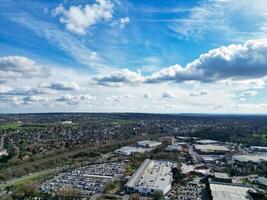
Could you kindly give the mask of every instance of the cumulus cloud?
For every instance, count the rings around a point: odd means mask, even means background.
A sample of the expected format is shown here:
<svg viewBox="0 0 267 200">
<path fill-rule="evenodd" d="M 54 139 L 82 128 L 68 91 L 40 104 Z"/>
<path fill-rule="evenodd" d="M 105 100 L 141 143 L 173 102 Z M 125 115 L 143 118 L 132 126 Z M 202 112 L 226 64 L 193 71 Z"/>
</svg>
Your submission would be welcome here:
<svg viewBox="0 0 267 200">
<path fill-rule="evenodd" d="M 123 17 L 125 18 L 121 18 L 119 23 L 121 28 L 123 28 L 130 22 L 130 18 L 128 17 Z"/>
<path fill-rule="evenodd" d="M 45 77 L 49 76 L 50 70 L 47 68 L 36 64 L 36 62 L 26 57 L 18 56 L 8 56 L 4 57 L 0 57 L 0 82 L 5 82 L 9 80 L 13 80 L 15 79 L 22 78 Z"/>
<path fill-rule="evenodd" d="M 55 101 L 60 102 L 66 103 L 70 105 L 76 105 L 82 103 L 91 103 L 93 99 L 94 99 L 96 98 L 90 95 L 77 95 L 65 94 L 67 95 L 63 95 L 55 98 Z"/>
<path fill-rule="evenodd" d="M 96 0 L 96 2 L 92 4 L 88 4 L 84 6 L 84 7 L 80 5 L 78 6 L 72 6 L 68 9 L 65 9 L 62 4 L 57 7 L 53 10 L 53 15 L 56 16 L 60 15 L 60 22 L 64 24 L 65 24 L 67 30 L 78 34 L 85 35 L 88 29 L 89 28 L 97 23 L 101 21 L 106 21 L 111 19 L 112 17 L 113 7 L 114 5 L 108 0 Z"/>
<path fill-rule="evenodd" d="M 79 91 L 80 89 L 80 87 L 78 83 L 74 82 L 69 82 L 57 81 L 59 82 L 55 82 L 47 84 L 41 84 L 41 88 L 42 87 L 48 88 L 53 90 L 70 91 Z"/>
<path fill-rule="evenodd" d="M 13 88 L 6 86 L 0 86 L 0 95 L 8 95 L 21 96 L 34 95 L 45 94 L 49 94 L 52 93 L 43 88 L 35 88 L 26 86 L 24 87 Z"/>
<path fill-rule="evenodd" d="M 168 91 L 164 91 L 164 93 L 163 91 L 161 97 L 164 98 L 175 98 L 176 96 L 172 93 Z"/>
<path fill-rule="evenodd" d="M 259 40 L 251 40 L 247 41 L 242 44 L 234 44 L 227 46 L 223 46 L 211 50 L 206 53 L 202 54 L 196 59 L 189 63 L 184 67 L 178 64 L 168 67 L 144 77 L 140 72 L 134 72 L 128 69 L 124 69 L 120 71 L 113 72 L 109 74 L 100 76 L 93 77 L 93 82 L 100 85 L 109 86 L 122 86 L 126 84 L 135 85 L 141 83 L 150 83 L 173 82 L 179 83 L 187 81 L 197 81 L 205 83 L 220 81 L 226 81 L 238 84 L 241 83 L 251 86 L 255 84 L 255 87 L 261 88 L 265 85 L 264 81 L 260 79 L 267 76 L 267 39 L 261 39 Z"/>
<path fill-rule="evenodd" d="M 121 86 L 125 84 L 134 85 L 135 85 L 142 82 L 144 79 L 140 73 L 141 72 L 135 72 L 128 69 L 122 69 L 124 70 L 112 72 L 111 74 L 107 75 L 103 75 L 97 76 L 92 78 L 93 83 L 100 85 L 107 86 Z"/>
<path fill-rule="evenodd" d="M 21 101 L 22 102 L 26 104 L 39 103 L 44 103 L 49 101 L 50 100 L 49 98 L 44 96 L 39 96 L 33 95 L 31 96 L 27 96 L 22 98 Z"/>
<path fill-rule="evenodd" d="M 187 64 L 184 68 L 179 65 L 175 65 L 164 69 L 158 72 L 153 73 L 151 76 L 147 77 L 146 82 L 151 83 L 156 83 L 165 81 L 169 81 L 180 82 L 193 80 L 198 81 L 205 82 L 209 82 L 227 79 L 237 79 L 237 80 L 257 78 L 263 77 L 267 75 L 267 39 L 262 39 L 260 40 L 254 40 L 246 41 L 245 43 L 236 45 L 234 44 L 227 46 L 223 46 L 219 48 L 211 50 L 207 53 L 201 55 L 195 60 Z"/>
</svg>

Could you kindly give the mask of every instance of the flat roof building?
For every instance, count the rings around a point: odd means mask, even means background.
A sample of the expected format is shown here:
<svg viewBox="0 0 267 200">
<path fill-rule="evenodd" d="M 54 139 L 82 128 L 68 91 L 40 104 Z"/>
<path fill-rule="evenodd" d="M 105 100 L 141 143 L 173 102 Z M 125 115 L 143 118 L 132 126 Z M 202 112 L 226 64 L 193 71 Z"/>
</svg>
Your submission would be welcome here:
<svg viewBox="0 0 267 200">
<path fill-rule="evenodd" d="M 182 142 L 178 142 L 180 143 L 175 143 L 171 145 L 168 145 L 165 150 L 168 151 L 181 151 L 185 148 L 187 148 L 187 147 L 186 143 Z"/>
<path fill-rule="evenodd" d="M 172 170 L 172 165 L 170 162 L 166 161 L 161 161 L 146 159 L 138 168 L 131 177 L 128 181 L 125 186 L 128 192 L 138 192 L 142 194 L 152 194 L 156 192 L 160 192 L 164 194 L 166 194 L 171 188 L 172 179 L 172 175 L 171 168 Z"/>
<path fill-rule="evenodd" d="M 161 145 L 161 142 L 148 140 L 143 140 L 145 141 L 140 141 L 136 144 L 139 146 L 141 146 L 147 148 L 153 148 L 158 146 Z"/>
<path fill-rule="evenodd" d="M 232 169 L 234 170 L 235 174 L 242 175 L 246 175 L 256 173 L 254 174 L 266 173 L 267 165 L 267 153 L 258 154 L 260 153 L 256 154 L 236 155 L 232 156 L 232 158 L 231 165 L 232 163 Z"/>
<path fill-rule="evenodd" d="M 248 191 L 254 191 L 252 188 L 235 184 L 227 183 L 210 182 L 210 187 L 212 198 L 214 200 L 248 200 Z"/>
<path fill-rule="evenodd" d="M 233 160 L 240 162 L 251 162 L 256 163 L 267 162 L 267 153 L 262 153 L 264 154 L 258 154 L 242 155 L 235 155 L 231 158 L 233 158 Z"/>
<path fill-rule="evenodd" d="M 197 149 L 195 150 L 201 153 L 224 153 L 229 152 L 229 149 L 226 147 L 221 145 L 209 144 L 197 144 L 193 146 L 195 147 L 193 148 Z"/>
<path fill-rule="evenodd" d="M 220 142 L 214 140 L 210 140 L 206 139 L 207 140 L 199 140 L 195 141 L 195 143 L 202 144 L 215 144 Z"/>
<path fill-rule="evenodd" d="M 267 152 L 267 147 L 263 146 L 252 146 L 249 148 L 253 151 L 258 151 Z"/>
<path fill-rule="evenodd" d="M 144 153 L 144 152 L 149 150 L 147 149 L 142 147 L 126 146 L 124 147 L 119 148 L 121 149 L 116 149 L 115 152 L 122 155 L 130 155 L 136 153 Z"/>
</svg>

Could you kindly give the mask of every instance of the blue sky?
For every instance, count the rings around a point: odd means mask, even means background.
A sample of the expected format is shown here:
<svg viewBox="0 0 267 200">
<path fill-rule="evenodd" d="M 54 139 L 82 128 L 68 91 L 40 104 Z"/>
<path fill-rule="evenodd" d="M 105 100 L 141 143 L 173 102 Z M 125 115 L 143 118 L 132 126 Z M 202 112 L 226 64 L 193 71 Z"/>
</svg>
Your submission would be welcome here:
<svg viewBox="0 0 267 200">
<path fill-rule="evenodd" d="M 158 0 L 142 1 L 128 0 L 57 0 L 53 1 L 41 0 L 1 0 L 0 6 L 0 112 L 34 112 L 69 111 L 100 112 L 146 112 L 169 113 L 189 112 L 220 113 L 266 113 L 267 109 L 266 81 L 267 69 L 267 2 L 263 0 L 255 0 L 252 5 L 250 0 L 181 0 L 177 1 L 171 0 L 166 1 Z"/>
</svg>

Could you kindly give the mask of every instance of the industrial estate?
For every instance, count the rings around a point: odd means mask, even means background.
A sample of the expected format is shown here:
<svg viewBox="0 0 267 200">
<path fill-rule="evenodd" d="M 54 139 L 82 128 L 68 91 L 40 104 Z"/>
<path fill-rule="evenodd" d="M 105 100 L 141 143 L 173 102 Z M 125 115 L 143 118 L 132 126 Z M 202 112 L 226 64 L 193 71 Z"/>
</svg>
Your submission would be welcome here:
<svg viewBox="0 0 267 200">
<path fill-rule="evenodd" d="M 48 123 L 42 121 L 48 116 L 35 114 L 22 116 L 12 115 L 5 115 L 1 117 L 4 122 L 2 126 L 1 153 L 1 199 L 28 199 L 160 199 L 199 200 L 253 200 L 266 199 L 267 179 L 267 148 L 264 137 L 260 144 L 249 139 L 245 134 L 242 138 L 234 136 L 234 133 L 229 131 L 229 137 L 225 138 L 211 133 L 216 132 L 218 127 L 231 127 L 234 131 L 242 125 L 252 124 L 241 130 L 251 132 L 256 125 L 260 130 L 266 127 L 252 119 L 243 119 L 229 118 L 226 122 L 219 117 L 214 122 L 213 118 L 169 116 L 165 118 L 161 115 L 141 115 L 133 119 L 131 113 L 127 116 L 118 114 L 111 115 L 85 114 L 59 114 L 49 115 L 53 119 Z M 12 119 L 13 125 L 6 128 Z M 49 135 L 50 130 L 55 130 L 54 134 Z M 14 120 L 19 122 L 15 127 Z M 98 126 L 104 122 L 104 126 Z M 33 138 L 28 141 L 27 137 Z M 121 120 L 122 115 L 125 119 Z"/>
</svg>

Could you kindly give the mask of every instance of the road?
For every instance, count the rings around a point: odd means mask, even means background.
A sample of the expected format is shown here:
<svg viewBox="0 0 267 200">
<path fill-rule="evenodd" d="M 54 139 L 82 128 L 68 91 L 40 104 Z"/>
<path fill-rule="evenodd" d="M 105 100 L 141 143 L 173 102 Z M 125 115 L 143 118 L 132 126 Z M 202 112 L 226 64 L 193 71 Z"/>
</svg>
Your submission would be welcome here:
<svg viewBox="0 0 267 200">
<path fill-rule="evenodd" d="M 188 143 L 189 153 L 197 164 L 198 163 L 200 162 L 200 158 L 198 154 L 194 151 L 193 147 L 190 143 L 189 145 Z"/>
</svg>

